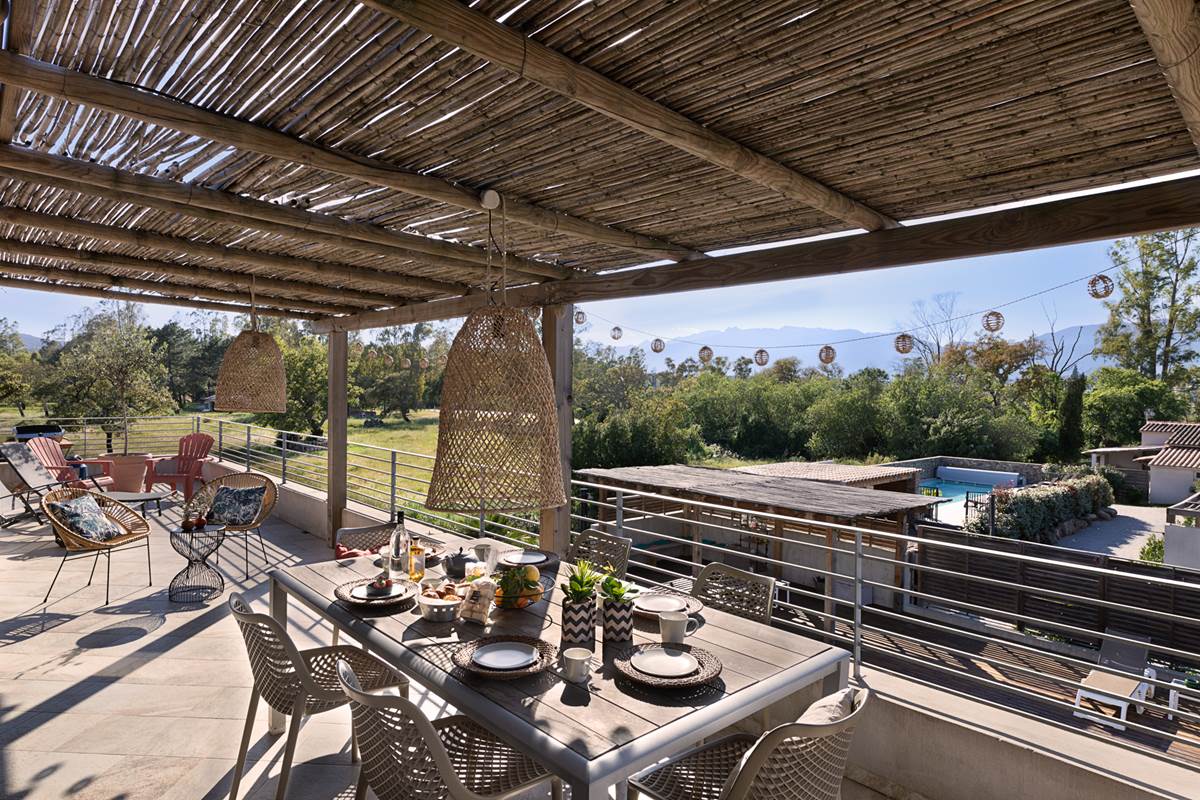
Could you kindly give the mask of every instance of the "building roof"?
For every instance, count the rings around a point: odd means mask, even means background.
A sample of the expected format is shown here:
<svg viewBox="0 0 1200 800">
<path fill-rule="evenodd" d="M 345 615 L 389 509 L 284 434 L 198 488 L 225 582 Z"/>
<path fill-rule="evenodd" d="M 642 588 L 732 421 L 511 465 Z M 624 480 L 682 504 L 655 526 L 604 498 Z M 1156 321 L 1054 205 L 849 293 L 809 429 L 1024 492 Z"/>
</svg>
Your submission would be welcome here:
<svg viewBox="0 0 1200 800">
<path fill-rule="evenodd" d="M 913 494 L 860 488 L 810 480 L 756 475 L 738 471 L 681 465 L 667 465 L 580 470 L 581 474 L 600 484 L 621 484 L 658 493 L 671 494 L 682 492 L 705 497 L 719 503 L 751 504 L 797 515 L 823 515 L 849 521 L 863 517 L 885 517 L 898 513 L 926 508 L 941 502 L 941 498 L 929 497 Z"/>
<path fill-rule="evenodd" d="M 1161 450 L 1164 445 L 1160 444 L 1156 445 L 1111 446 L 1094 448 L 1083 451 L 1084 454 L 1103 453 L 1132 452 L 1148 452 Z"/>
<path fill-rule="evenodd" d="M 1149 420 L 1144 423 L 1139 432 L 1148 433 L 1171 433 L 1193 429 L 1200 429 L 1200 422 L 1173 421 L 1165 420 Z"/>
<path fill-rule="evenodd" d="M 1200 447 L 1167 446 L 1163 448 L 1160 452 L 1148 461 L 1148 467 L 1153 467 L 1184 469 L 1200 469 Z"/>
<path fill-rule="evenodd" d="M 346 318 L 435 300 L 476 296 L 485 279 L 489 222 L 501 218 L 510 286 L 550 287 L 593 273 L 655 262 L 693 260 L 712 250 L 853 230 L 891 231 L 900 222 L 1195 169 L 1198 154 L 1166 78 L 1128 0 L 911 3 L 871 0 L 800 4 L 726 0 L 699 14 L 691 5 L 634 0 L 448 3 L 422 17 L 404 3 L 245 1 L 230 15 L 208 1 L 85 0 L 68 5 L 29 0 L 11 15 L 19 32 L 0 59 L 4 85 L 17 88 L 2 130 L 0 194 L 4 284 L 246 311 L 252 274 L 263 313 Z M 556 79 L 534 74 L 547 62 L 573 70 Z M 643 271 L 664 282 L 673 265 L 659 263 Z M 498 191 L 505 204 L 488 213 L 483 193 Z M 743 262 L 757 268 L 773 257 L 756 253 Z"/>
<path fill-rule="evenodd" d="M 815 462 L 792 461 L 768 464 L 737 467 L 734 471 L 766 476 L 794 478 L 843 484 L 851 486 L 871 486 L 876 484 L 897 481 L 919 474 L 921 470 L 915 468 L 880 465 L 867 466 L 838 464 L 831 462 Z"/>
</svg>

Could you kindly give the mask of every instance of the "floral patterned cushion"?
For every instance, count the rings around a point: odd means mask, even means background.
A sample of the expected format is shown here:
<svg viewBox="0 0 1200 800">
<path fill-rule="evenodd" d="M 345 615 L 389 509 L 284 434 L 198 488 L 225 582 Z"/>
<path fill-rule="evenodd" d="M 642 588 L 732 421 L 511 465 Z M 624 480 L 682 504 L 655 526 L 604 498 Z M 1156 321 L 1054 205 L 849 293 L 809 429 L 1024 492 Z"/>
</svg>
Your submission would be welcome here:
<svg viewBox="0 0 1200 800">
<path fill-rule="evenodd" d="M 210 522 L 235 526 L 243 526 L 252 523 L 258 514 L 263 502 L 266 490 L 264 486 L 241 488 L 222 486 L 217 489 L 207 517 Z"/>
<path fill-rule="evenodd" d="M 106 516 L 93 496 L 89 494 L 63 501 L 50 501 L 47 505 L 61 523 L 73 533 L 83 538 L 98 542 L 104 542 L 122 534 L 123 530 Z"/>
</svg>

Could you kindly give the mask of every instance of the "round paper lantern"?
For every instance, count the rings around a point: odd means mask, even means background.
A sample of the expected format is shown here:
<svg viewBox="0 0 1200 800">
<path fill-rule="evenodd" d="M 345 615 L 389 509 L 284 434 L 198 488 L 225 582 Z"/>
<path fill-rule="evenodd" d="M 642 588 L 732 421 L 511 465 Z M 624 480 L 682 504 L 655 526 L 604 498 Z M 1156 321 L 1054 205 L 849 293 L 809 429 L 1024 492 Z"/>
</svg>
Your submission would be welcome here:
<svg viewBox="0 0 1200 800">
<path fill-rule="evenodd" d="M 994 333 L 999 332 L 1003 327 L 1005 321 L 1003 314 L 998 311 L 993 310 L 983 314 L 982 323 L 983 328 L 989 332 Z"/>
<path fill-rule="evenodd" d="M 914 348 L 914 339 L 909 333 L 902 333 L 897 335 L 894 341 L 894 346 L 897 353 L 904 354 L 910 354 Z"/>
<path fill-rule="evenodd" d="M 392 366 L 394 362 L 393 358 L 389 355 L 385 355 L 383 361 L 386 366 Z"/>
<path fill-rule="evenodd" d="M 407 370 L 411 368 L 412 364 L 411 359 L 407 357 L 401 358 L 400 364 L 401 368 Z"/>
<path fill-rule="evenodd" d="M 368 349 L 366 352 L 366 356 L 367 360 L 372 361 L 376 360 L 378 357 L 378 352 L 373 349 Z"/>
<path fill-rule="evenodd" d="M 587 320 L 587 316 L 585 312 L 581 310 L 577 310 L 574 315 L 574 320 L 575 324 L 580 325 L 585 324 Z"/>
<path fill-rule="evenodd" d="M 1102 299 L 1106 298 L 1112 294 L 1114 290 L 1114 283 L 1109 276 L 1102 274 L 1097 274 L 1090 279 L 1088 285 L 1088 291 L 1090 296 L 1095 299 Z"/>
<path fill-rule="evenodd" d="M 769 352 L 765 349 L 758 349 L 754 354 L 753 358 L 755 363 L 759 366 L 766 366 L 769 361 Z"/>
<path fill-rule="evenodd" d="M 821 363 L 828 365 L 833 363 L 836 358 L 836 351 L 831 345 L 824 345 L 819 351 L 818 356 Z"/>
<path fill-rule="evenodd" d="M 660 338 L 656 338 L 651 342 L 651 347 L 652 351 L 656 353 L 662 353 L 665 349 L 665 342 Z"/>
<path fill-rule="evenodd" d="M 420 358 L 419 365 L 422 370 L 429 369 L 429 361 L 425 358 Z"/>
<path fill-rule="evenodd" d="M 615 326 L 610 330 L 610 335 L 613 340 L 618 340 L 622 338 L 623 334 L 622 330 L 619 326 Z"/>
<path fill-rule="evenodd" d="M 526 311 L 527 314 L 532 321 L 537 321 L 540 315 L 540 309 L 535 306 L 530 306 Z"/>
<path fill-rule="evenodd" d="M 713 350 L 707 346 L 702 346 L 699 351 L 698 354 L 700 361 L 705 364 L 709 363 L 713 357 Z"/>
</svg>

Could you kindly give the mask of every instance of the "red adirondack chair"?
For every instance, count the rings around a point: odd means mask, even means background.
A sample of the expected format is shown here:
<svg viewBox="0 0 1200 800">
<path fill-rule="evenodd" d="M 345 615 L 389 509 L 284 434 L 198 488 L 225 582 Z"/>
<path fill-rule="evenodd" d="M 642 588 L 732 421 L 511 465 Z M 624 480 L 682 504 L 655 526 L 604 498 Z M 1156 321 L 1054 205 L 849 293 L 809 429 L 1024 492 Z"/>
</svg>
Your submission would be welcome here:
<svg viewBox="0 0 1200 800">
<path fill-rule="evenodd" d="M 178 490 L 182 484 L 185 502 L 191 499 L 194 492 L 196 483 L 202 481 L 201 472 L 204 462 L 209 460 L 208 455 L 215 439 L 205 433 L 193 433 L 180 438 L 177 456 L 153 457 L 153 468 L 146 471 L 145 491 L 150 492 L 155 483 L 168 483 Z"/>
<path fill-rule="evenodd" d="M 85 459 L 72 462 L 68 462 L 59 443 L 48 437 L 38 437 L 27 440 L 26 444 L 44 466 L 57 480 L 65 482 L 71 487 L 93 488 L 102 491 L 114 483 L 111 475 L 112 461 L 104 459 Z M 89 467 L 87 479 L 78 479 L 78 473 L 71 464 L 85 464 Z"/>
</svg>

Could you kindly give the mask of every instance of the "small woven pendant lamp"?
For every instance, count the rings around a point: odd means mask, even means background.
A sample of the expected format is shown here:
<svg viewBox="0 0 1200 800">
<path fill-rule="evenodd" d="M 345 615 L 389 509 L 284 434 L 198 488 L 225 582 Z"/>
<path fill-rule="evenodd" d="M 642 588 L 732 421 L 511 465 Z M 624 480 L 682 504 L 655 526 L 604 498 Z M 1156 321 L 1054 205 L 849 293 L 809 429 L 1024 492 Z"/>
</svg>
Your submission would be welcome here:
<svg viewBox="0 0 1200 800">
<path fill-rule="evenodd" d="M 503 302 L 472 311 L 453 340 L 444 369 L 436 459 L 425 505 L 432 510 L 472 512 L 531 510 L 558 507 L 567 503 L 561 469 L 557 412 L 550 366 L 533 324 L 522 310 L 506 306 Z"/>
<path fill-rule="evenodd" d="M 213 408 L 218 411 L 269 413 L 284 413 L 287 405 L 287 386 L 282 354 L 277 343 L 271 334 L 257 330 L 257 318 L 254 300 L 254 287 L 251 283 L 251 327 L 239 333 L 226 350 L 219 370 Z"/>
</svg>

